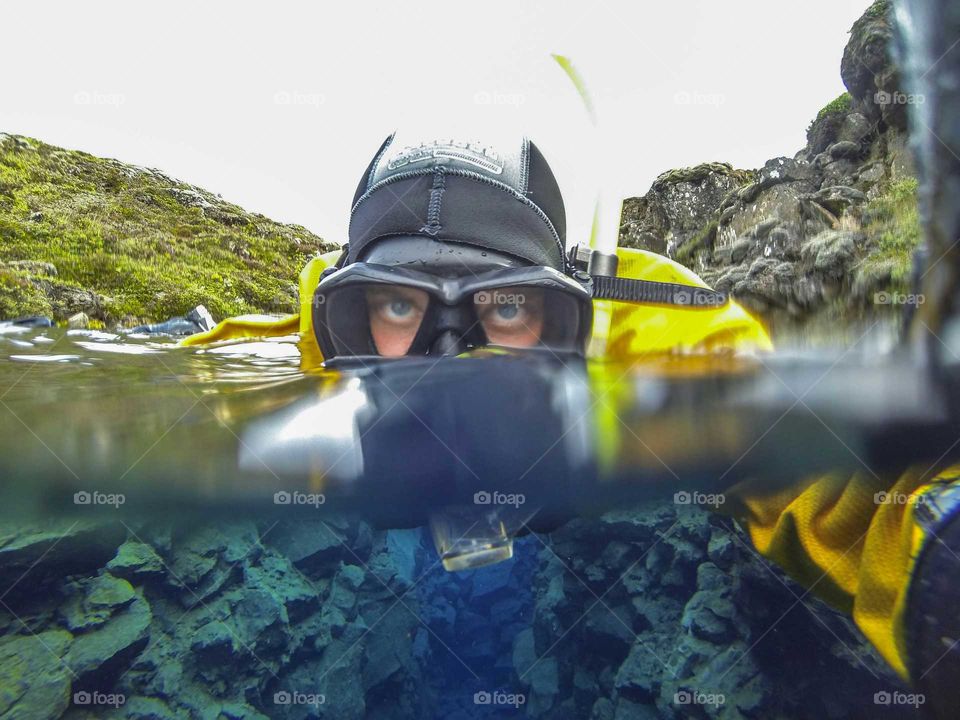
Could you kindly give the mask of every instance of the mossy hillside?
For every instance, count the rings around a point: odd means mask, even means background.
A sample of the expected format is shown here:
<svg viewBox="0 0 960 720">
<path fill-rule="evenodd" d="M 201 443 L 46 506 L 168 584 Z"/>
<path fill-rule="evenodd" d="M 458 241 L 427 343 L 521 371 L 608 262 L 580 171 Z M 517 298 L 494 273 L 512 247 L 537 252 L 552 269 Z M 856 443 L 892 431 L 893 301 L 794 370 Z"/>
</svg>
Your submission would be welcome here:
<svg viewBox="0 0 960 720">
<path fill-rule="evenodd" d="M 251 214 L 207 191 L 173 180 L 163 173 L 48 145 L 29 138 L 0 134 L 0 318 L 31 314 L 53 315 L 59 320 L 78 308 L 107 323 L 157 320 L 183 313 L 202 302 L 218 318 L 252 312 L 291 312 L 297 309 L 296 282 L 299 271 L 311 256 L 334 247 L 301 226 L 280 224 L 258 214 Z M 86 297 L 88 308 L 60 299 L 65 295 L 69 298 Z M 34 267 L 47 262 L 55 266 L 54 275 Z M 28 267 L 9 265 L 10 261 L 34 261 Z"/>
<path fill-rule="evenodd" d="M 865 205 L 862 217 L 862 228 L 868 240 L 868 253 L 857 269 L 858 274 L 862 279 L 875 278 L 888 285 L 891 291 L 906 292 L 909 288 L 914 253 L 921 240 L 921 228 L 918 205 L 918 180 L 907 178 L 891 184 L 884 193 Z"/>
</svg>

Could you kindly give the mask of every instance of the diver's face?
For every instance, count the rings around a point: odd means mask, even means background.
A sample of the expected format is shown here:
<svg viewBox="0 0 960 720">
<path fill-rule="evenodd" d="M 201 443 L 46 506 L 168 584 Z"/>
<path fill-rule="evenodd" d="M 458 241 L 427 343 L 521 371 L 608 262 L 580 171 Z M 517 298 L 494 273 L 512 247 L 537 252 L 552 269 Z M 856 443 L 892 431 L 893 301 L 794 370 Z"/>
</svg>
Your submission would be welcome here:
<svg viewBox="0 0 960 720">
<path fill-rule="evenodd" d="M 477 320 L 482 326 L 489 343 L 510 347 L 532 347 L 540 341 L 544 322 L 544 302 L 542 292 L 534 288 L 501 288 L 476 293 L 473 299 L 474 310 Z M 406 355 L 420 328 L 430 301 L 428 294 L 422 290 L 397 286 L 384 286 L 367 290 L 367 304 L 371 334 L 379 355 L 386 357 L 398 357 Z M 465 334 L 470 328 L 464 328 Z"/>
</svg>

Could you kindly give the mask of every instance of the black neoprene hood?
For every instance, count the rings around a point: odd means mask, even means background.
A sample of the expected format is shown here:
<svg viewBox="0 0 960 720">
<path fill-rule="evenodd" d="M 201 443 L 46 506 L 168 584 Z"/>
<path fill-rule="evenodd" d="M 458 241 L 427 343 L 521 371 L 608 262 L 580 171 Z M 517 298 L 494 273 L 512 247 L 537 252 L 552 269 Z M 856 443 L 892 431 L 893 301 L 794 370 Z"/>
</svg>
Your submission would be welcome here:
<svg viewBox="0 0 960 720">
<path fill-rule="evenodd" d="M 355 193 L 350 219 L 348 264 L 360 260 L 373 243 L 388 237 L 419 236 L 445 242 L 461 243 L 514 256 L 530 264 L 565 270 L 565 210 L 557 181 L 538 148 L 526 138 L 519 139 L 510 147 L 495 147 L 481 143 L 448 138 L 425 141 L 403 139 L 395 133 L 385 140 L 364 173 Z"/>
</svg>

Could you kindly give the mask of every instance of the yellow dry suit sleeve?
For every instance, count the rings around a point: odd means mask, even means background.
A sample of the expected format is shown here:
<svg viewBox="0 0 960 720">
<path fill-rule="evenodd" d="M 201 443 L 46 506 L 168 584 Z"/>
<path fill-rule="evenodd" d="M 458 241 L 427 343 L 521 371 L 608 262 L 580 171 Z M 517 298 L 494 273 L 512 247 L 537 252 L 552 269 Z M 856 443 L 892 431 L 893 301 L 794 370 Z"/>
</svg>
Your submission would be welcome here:
<svg viewBox="0 0 960 720">
<path fill-rule="evenodd" d="M 926 542 L 935 536 L 933 528 L 918 517 L 931 493 L 945 484 L 956 484 L 960 466 L 946 468 L 931 478 L 931 468 L 919 466 L 907 470 L 892 483 L 880 480 L 866 471 L 849 478 L 825 475 L 799 490 L 789 490 L 773 496 L 750 492 L 749 482 L 728 492 L 724 512 L 734 515 L 746 527 L 756 549 L 816 595 L 852 615 L 854 622 L 900 676 L 909 680 L 910 650 L 905 625 L 905 613 L 916 561 Z"/>
</svg>

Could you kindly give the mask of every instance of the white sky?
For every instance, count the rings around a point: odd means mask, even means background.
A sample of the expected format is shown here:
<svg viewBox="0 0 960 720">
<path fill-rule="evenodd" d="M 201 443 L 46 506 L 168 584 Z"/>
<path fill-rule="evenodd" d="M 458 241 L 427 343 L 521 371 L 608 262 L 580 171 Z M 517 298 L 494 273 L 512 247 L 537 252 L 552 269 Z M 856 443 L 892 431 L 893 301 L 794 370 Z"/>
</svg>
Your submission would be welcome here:
<svg viewBox="0 0 960 720">
<path fill-rule="evenodd" d="M 848 30 L 870 0 L 727 0 L 530 2 L 522 0 L 487 0 L 473 4 L 446 2 L 307 3 L 277 2 L 51 2 L 23 0 L 5 5 L 0 64 L 5 69 L 0 104 L 0 131 L 29 135 L 55 144 L 158 169 L 274 219 L 302 224 L 330 241 L 344 241 L 350 201 L 359 177 L 381 140 L 395 127 L 457 128 L 465 121 L 479 140 L 485 127 L 521 129 L 541 147 L 555 171 L 567 198 L 568 241 L 585 240 L 601 171 L 609 193 L 625 196 L 644 194 L 655 177 L 666 169 L 714 160 L 755 168 L 773 156 L 794 154 L 803 144 L 806 126 L 820 107 L 843 91 L 838 69 Z M 549 53 L 570 55 L 594 96 L 600 120 L 599 133 L 592 130 L 577 94 Z"/>
</svg>

